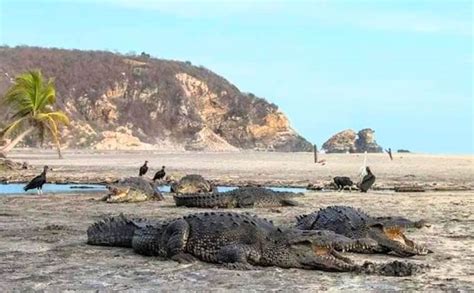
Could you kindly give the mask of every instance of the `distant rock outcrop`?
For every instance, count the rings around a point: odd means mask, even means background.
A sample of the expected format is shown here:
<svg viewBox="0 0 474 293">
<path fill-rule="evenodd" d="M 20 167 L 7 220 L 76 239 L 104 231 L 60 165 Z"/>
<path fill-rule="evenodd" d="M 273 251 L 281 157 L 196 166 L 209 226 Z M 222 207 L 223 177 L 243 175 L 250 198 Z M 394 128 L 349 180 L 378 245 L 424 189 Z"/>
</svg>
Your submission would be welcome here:
<svg viewBox="0 0 474 293">
<path fill-rule="evenodd" d="M 118 149 L 158 149 L 220 151 L 251 149 L 281 151 L 311 151 L 313 146 L 292 128 L 287 118 L 275 105 L 253 95 L 244 93 L 224 78 L 201 66 L 194 66 L 190 63 L 152 58 L 147 54 L 125 56 L 109 52 L 54 49 L 27 47 L 0 47 L 0 96 L 4 93 L 16 75 L 32 69 L 40 69 L 46 77 L 54 77 L 58 99 L 58 106 L 71 117 L 71 125 L 63 131 L 63 145 L 72 148 Z M 7 120 L 7 110 L 0 105 L 0 125 Z M 33 135 L 25 140 L 25 145 L 34 146 L 38 143 L 37 137 Z"/>
<path fill-rule="evenodd" d="M 358 135 L 358 137 L 355 141 L 355 148 L 356 152 L 363 152 L 367 151 L 369 153 L 379 153 L 383 152 L 383 148 L 376 143 L 374 135 L 375 131 L 369 128 L 367 128 L 359 131 L 357 135 Z"/>
<path fill-rule="evenodd" d="M 327 153 L 361 153 L 366 151 L 369 153 L 378 153 L 383 152 L 383 149 L 376 143 L 374 135 L 375 131 L 369 128 L 361 130 L 356 134 L 355 130 L 349 129 L 345 130 L 338 133 L 333 136 L 323 144 L 322 149 Z"/>
<path fill-rule="evenodd" d="M 348 129 L 338 133 L 333 136 L 322 145 L 322 149 L 329 153 L 340 153 L 355 152 L 355 141 L 357 137 L 356 132 L 350 129 Z"/>
</svg>

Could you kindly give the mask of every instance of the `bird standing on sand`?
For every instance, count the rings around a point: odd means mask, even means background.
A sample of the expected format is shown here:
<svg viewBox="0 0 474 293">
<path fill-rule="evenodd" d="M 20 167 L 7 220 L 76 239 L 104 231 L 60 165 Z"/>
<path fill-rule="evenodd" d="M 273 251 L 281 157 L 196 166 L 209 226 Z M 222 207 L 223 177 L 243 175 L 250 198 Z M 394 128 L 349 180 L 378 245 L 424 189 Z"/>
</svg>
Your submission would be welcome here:
<svg viewBox="0 0 474 293">
<path fill-rule="evenodd" d="M 145 161 L 144 165 L 140 167 L 139 172 L 139 177 L 140 177 L 146 174 L 148 170 L 148 166 L 147 165 L 148 161 Z"/>
<path fill-rule="evenodd" d="M 31 180 L 24 188 L 25 191 L 27 191 L 31 189 L 37 189 L 37 193 L 38 195 L 43 194 L 42 190 L 42 186 L 46 183 L 46 175 L 48 168 L 48 166 L 44 166 L 43 171 L 42 173 Z"/>
<path fill-rule="evenodd" d="M 376 178 L 373 174 L 368 166 L 367 165 L 366 170 L 367 174 L 366 174 L 358 185 L 359 188 L 361 192 L 367 192 L 367 191 L 374 183 Z"/>
<path fill-rule="evenodd" d="M 157 172 L 156 173 L 153 179 L 153 181 L 160 180 L 164 178 L 166 174 L 165 171 L 165 166 L 162 166 L 162 169 Z"/>
</svg>

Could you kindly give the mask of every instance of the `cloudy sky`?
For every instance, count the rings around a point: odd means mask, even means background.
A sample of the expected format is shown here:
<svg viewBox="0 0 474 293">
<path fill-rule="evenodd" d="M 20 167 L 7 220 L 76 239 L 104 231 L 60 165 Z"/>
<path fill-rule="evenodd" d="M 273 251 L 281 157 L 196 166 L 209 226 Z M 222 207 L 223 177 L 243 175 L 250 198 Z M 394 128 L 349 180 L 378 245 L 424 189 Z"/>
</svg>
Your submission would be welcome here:
<svg viewBox="0 0 474 293">
<path fill-rule="evenodd" d="M 320 145 L 334 133 L 349 128 L 357 130 L 367 127 L 375 128 L 378 141 L 382 146 L 431 153 L 473 153 L 473 56 L 472 1 L 355 1 L 251 1 L 245 0 L 224 1 L 70 0 L 46 1 L 0 0 L 0 43 L 9 46 L 21 45 L 118 51 L 123 53 L 144 51 L 156 57 L 169 59 L 188 60 L 197 65 L 202 65 L 225 77 L 245 92 L 251 92 L 277 104 L 289 117 L 294 127 L 311 141 Z"/>
</svg>

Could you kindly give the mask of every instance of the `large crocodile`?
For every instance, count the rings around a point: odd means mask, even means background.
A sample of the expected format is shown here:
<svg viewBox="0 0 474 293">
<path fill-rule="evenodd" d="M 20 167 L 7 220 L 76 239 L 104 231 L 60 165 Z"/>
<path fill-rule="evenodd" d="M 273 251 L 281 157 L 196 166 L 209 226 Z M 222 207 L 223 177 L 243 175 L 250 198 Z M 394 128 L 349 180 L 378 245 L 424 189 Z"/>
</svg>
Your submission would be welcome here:
<svg viewBox="0 0 474 293">
<path fill-rule="evenodd" d="M 426 223 L 424 222 L 413 222 L 400 217 L 385 217 L 375 218 L 368 215 L 362 211 L 348 206 L 330 206 L 310 214 L 297 217 L 297 223 L 296 228 L 304 230 L 330 230 L 334 232 L 359 241 L 359 245 L 349 248 L 349 251 L 365 253 L 385 253 L 392 252 L 400 256 L 423 255 L 432 252 L 423 246 L 416 245 L 413 241 L 408 239 L 403 233 L 403 226 L 410 226 L 412 223 L 415 228 L 415 223 Z M 405 225 L 399 226 L 400 223 Z M 344 248 L 341 250 L 348 250 Z"/>
<path fill-rule="evenodd" d="M 125 178 L 107 186 L 108 192 L 101 200 L 105 201 L 109 203 L 133 202 L 138 202 L 150 200 L 163 200 L 162 194 L 157 190 L 155 185 L 150 181 L 141 177 L 128 177 L 130 178 Z"/>
<path fill-rule="evenodd" d="M 382 223 L 385 227 L 392 227 L 413 228 L 417 228 L 419 229 L 425 227 L 430 227 L 431 225 L 430 223 L 423 219 L 421 219 L 417 221 L 413 221 L 403 217 L 397 216 L 387 216 L 385 217 L 373 217 L 374 221 Z"/>
<path fill-rule="evenodd" d="M 331 271 L 363 271 L 363 267 L 354 263 L 333 249 L 332 244 L 336 242 L 340 244 L 347 240 L 346 246 L 353 246 L 355 241 L 329 231 L 304 231 L 292 228 L 281 228 L 274 226 L 271 221 L 247 214 L 219 212 L 207 212 L 203 213 L 192 214 L 166 222 L 160 222 L 137 219 L 128 219 L 122 215 L 105 219 L 90 226 L 87 231 L 88 239 L 88 244 L 95 245 L 130 247 L 137 253 L 152 256 L 160 256 L 182 262 L 192 262 L 195 258 L 208 262 L 222 264 L 229 268 L 244 269 L 250 269 L 254 266 L 274 266 L 290 268 L 317 269 Z"/>
<path fill-rule="evenodd" d="M 171 186 L 171 192 L 179 194 L 202 193 L 207 193 L 212 192 L 214 188 L 211 182 L 205 179 L 201 175 L 193 174 L 182 177 L 178 182 L 174 182 Z"/>
<path fill-rule="evenodd" d="M 285 192 L 281 192 L 259 187 L 242 187 L 222 193 L 217 192 L 210 194 L 193 194 L 175 195 L 174 199 L 177 206 L 209 208 L 238 208 L 261 207 L 288 206 L 296 206 L 299 204 L 292 199 L 303 195 L 302 193 Z"/>
</svg>

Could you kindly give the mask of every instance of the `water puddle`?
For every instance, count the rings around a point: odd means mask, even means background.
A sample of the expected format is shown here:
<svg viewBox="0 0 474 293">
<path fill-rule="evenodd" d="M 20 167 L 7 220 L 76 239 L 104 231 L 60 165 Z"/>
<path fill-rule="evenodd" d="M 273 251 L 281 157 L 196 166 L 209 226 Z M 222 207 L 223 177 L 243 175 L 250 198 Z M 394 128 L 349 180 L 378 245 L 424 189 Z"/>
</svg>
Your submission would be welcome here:
<svg viewBox="0 0 474 293">
<path fill-rule="evenodd" d="M 105 185 L 91 184 L 43 184 L 43 194 L 60 193 L 73 193 L 93 192 L 102 191 L 106 190 Z M 12 184 L 0 184 L 0 195 L 7 195 L 30 194 L 37 194 L 37 189 L 25 191 L 23 189 L 26 184 L 19 184 L 16 183 Z"/>
<path fill-rule="evenodd" d="M 96 192 L 105 191 L 106 189 L 105 185 L 93 184 L 45 184 L 43 187 L 43 194 L 66 193 L 77 193 Z M 37 193 L 36 189 L 25 192 L 23 188 L 26 184 L 11 183 L 13 184 L 0 184 L 0 196 L 16 195 L 21 194 L 35 194 Z M 300 192 L 304 192 L 308 191 L 304 188 L 282 187 L 266 187 L 269 189 L 276 191 L 292 192 L 296 193 Z M 224 192 L 236 189 L 238 187 L 228 186 L 218 186 L 217 188 L 218 192 Z M 170 185 L 164 185 L 157 188 L 161 191 L 166 193 L 170 191 Z"/>
</svg>

